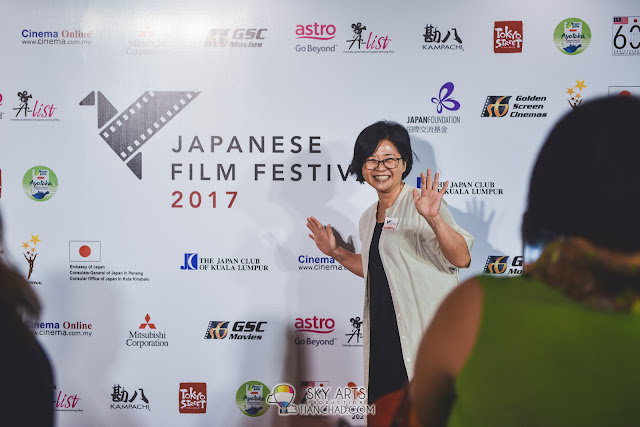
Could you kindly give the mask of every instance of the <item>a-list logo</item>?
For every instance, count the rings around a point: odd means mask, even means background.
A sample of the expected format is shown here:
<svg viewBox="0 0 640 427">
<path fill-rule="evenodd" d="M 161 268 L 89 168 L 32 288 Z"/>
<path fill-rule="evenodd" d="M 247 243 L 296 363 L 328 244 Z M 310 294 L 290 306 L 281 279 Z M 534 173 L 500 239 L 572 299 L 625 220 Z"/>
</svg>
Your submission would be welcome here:
<svg viewBox="0 0 640 427">
<path fill-rule="evenodd" d="M 9 120 L 13 121 L 59 121 L 57 113 L 58 108 L 52 103 L 42 101 L 41 99 L 35 98 L 25 90 L 17 93 L 17 95 L 19 102 L 18 106 L 12 109 L 16 112 L 14 117 Z"/>
<path fill-rule="evenodd" d="M 363 345 L 361 341 L 363 337 L 361 327 L 362 329 L 363 322 L 360 317 L 349 318 L 351 326 L 351 332 L 344 335 L 349 338 L 341 345 L 344 347 L 362 347 Z"/>
<path fill-rule="evenodd" d="M 488 256 L 483 273 L 483 274 L 502 275 L 500 274 L 517 275 L 522 274 L 523 270 L 524 260 L 523 256 L 514 256 L 510 265 L 508 262 L 510 256 L 494 255 L 492 256 Z"/>
<path fill-rule="evenodd" d="M 54 396 L 54 408 L 56 412 L 83 412 L 83 409 L 79 405 L 80 401 L 82 400 L 77 393 L 73 394 L 69 392 L 65 388 L 64 392 L 62 389 L 58 390 L 56 385 L 53 386 Z"/>
<path fill-rule="evenodd" d="M 348 48 L 344 53 L 394 53 L 390 48 L 390 44 L 392 40 L 388 35 L 381 35 L 367 30 L 367 26 L 359 22 L 358 22 L 351 25 L 351 27 L 353 34 L 351 39 L 347 40 Z"/>
</svg>

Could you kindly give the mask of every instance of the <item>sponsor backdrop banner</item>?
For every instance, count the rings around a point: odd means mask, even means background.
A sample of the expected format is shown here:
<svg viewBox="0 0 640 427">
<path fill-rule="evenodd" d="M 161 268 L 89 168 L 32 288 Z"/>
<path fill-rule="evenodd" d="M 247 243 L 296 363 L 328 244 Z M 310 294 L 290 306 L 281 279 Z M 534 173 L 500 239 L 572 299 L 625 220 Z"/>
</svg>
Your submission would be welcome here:
<svg viewBox="0 0 640 427">
<path fill-rule="evenodd" d="M 529 4 L 501 1 L 456 3 L 371 1 L 310 3 L 239 1 L 176 3 L 136 1 L 80 4 L 43 2 L 7 5 L 0 33 L 4 60 L 0 75 L 0 207 L 4 223 L 4 256 L 18 267 L 38 293 L 44 307 L 39 321 L 27 323 L 51 357 L 55 375 L 54 403 L 59 426 L 114 425 L 311 425 L 340 420 L 362 426 L 367 408 L 363 386 L 362 337 L 363 281 L 318 251 L 308 234 L 306 218 L 312 215 L 335 229 L 343 246 L 360 252 L 357 224 L 362 211 L 377 200 L 374 190 L 346 175 L 356 136 L 364 127 L 380 119 L 395 120 L 408 128 L 417 160 L 405 183 L 414 187 L 420 172 L 431 168 L 451 182 L 445 198 L 456 221 L 475 237 L 470 268 L 461 272 L 461 280 L 476 274 L 520 275 L 523 263 L 519 230 L 531 167 L 543 140 L 560 116 L 599 96 L 640 96 L 640 6 L 632 0 L 559 4 L 548 0 Z M 573 191 L 559 182 L 552 191 Z"/>
</svg>

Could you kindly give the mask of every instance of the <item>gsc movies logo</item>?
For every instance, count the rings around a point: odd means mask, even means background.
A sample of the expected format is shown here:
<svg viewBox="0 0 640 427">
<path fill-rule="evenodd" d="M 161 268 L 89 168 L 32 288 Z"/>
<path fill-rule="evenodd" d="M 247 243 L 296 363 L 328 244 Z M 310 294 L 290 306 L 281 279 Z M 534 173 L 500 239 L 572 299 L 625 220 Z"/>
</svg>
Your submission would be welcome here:
<svg viewBox="0 0 640 427">
<path fill-rule="evenodd" d="M 260 40 L 265 40 L 265 32 L 269 29 L 263 28 L 251 28 L 247 29 L 243 28 L 232 29 L 226 28 L 228 29 L 210 29 L 204 44 L 205 47 L 227 47 L 234 48 L 261 48 L 264 44 Z M 231 42 L 229 43 L 229 35 L 231 32 Z"/>
<path fill-rule="evenodd" d="M 503 274 L 506 272 L 510 275 L 517 275 L 522 274 L 523 270 L 523 266 L 524 260 L 523 256 L 514 256 L 510 268 L 508 262 L 509 256 L 489 256 L 486 262 L 483 274 L 495 274 L 493 275 Z"/>
<path fill-rule="evenodd" d="M 85 106 L 96 106 L 97 101 L 97 126 L 100 130 L 99 135 L 116 154 L 138 178 L 142 180 L 142 153 L 138 150 L 163 128 L 170 121 L 197 97 L 202 92 L 186 91 L 146 91 L 120 114 L 108 99 L 100 92 L 91 91 L 78 105 Z"/>
<path fill-rule="evenodd" d="M 227 337 L 232 340 L 262 340 L 262 335 L 265 331 L 263 327 L 268 322 L 264 321 L 236 321 L 231 329 L 231 333 L 229 333 L 229 325 L 230 321 L 210 321 L 205 334 L 204 339 L 224 339 Z"/>
</svg>

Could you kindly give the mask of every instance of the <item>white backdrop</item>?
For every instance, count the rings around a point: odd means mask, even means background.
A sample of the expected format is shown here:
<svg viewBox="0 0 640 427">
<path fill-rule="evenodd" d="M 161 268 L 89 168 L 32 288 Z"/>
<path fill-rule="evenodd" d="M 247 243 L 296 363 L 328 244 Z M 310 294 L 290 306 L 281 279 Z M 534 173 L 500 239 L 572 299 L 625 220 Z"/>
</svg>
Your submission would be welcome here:
<svg viewBox="0 0 640 427">
<path fill-rule="evenodd" d="M 509 266 L 522 251 L 519 230 L 530 170 L 539 147 L 556 120 L 571 109 L 572 90 L 586 100 L 625 90 L 638 95 L 640 49 L 640 28 L 629 33 L 640 8 L 636 1 L 563 3 L 485 2 L 272 2 L 242 1 L 190 2 L 188 6 L 167 2 L 47 2 L 5 5 L 5 23 L 0 28 L 3 63 L 0 73 L 0 203 L 4 224 L 4 255 L 28 275 L 30 257 L 37 253 L 30 279 L 45 307 L 35 330 L 54 367 L 59 426 L 253 425 L 322 424 L 323 418 L 279 417 L 275 408 L 258 417 L 246 417 L 235 404 L 236 392 L 246 381 L 259 381 L 271 388 L 285 382 L 299 390 L 303 381 L 317 381 L 335 388 L 363 384 L 362 353 L 350 319 L 362 315 L 363 281 L 344 270 L 313 270 L 319 262 L 301 263 L 299 257 L 323 257 L 307 236 L 306 217 L 313 215 L 337 230 L 346 244 L 359 251 L 358 220 L 363 210 L 377 199 L 373 189 L 341 177 L 350 162 L 354 140 L 362 128 L 382 118 L 410 126 L 413 148 L 419 159 L 406 182 L 413 186 L 420 172 L 432 167 L 461 192 L 445 197 L 457 222 L 476 237 L 471 266 L 461 277 L 482 273 L 489 256 L 508 256 Z M 592 38 L 585 51 L 569 56 L 554 46 L 553 31 L 570 17 L 587 22 Z M 23 177 L 37 165 L 54 171 L 58 181 L 56 195 L 38 202 L 23 191 Z M 522 53 L 493 53 L 495 21 L 522 21 Z M 180 414 L 178 396 L 181 383 L 207 383 L 207 406 L 205 414 Z M 263 322 L 259 331 L 238 333 L 261 338 L 243 339 L 202 339 L 212 322 Z M 505 117 L 482 117 L 488 96 L 512 96 Z M 296 332 L 296 320 L 314 317 L 333 320 L 319 332 Z M 451 108 L 440 89 L 450 81 L 460 109 L 436 111 L 438 98 Z M 114 408 L 114 385 L 125 388 L 136 409 Z M 163 344 L 141 348 L 126 345 L 131 333 L 162 333 L 156 338 L 133 338 Z M 296 27 L 316 24 L 328 26 L 312 35 L 330 40 L 297 38 Z M 447 123 L 410 123 L 409 117 L 449 118 Z M 441 42 L 424 40 L 428 24 L 441 33 Z M 614 49 L 613 38 L 621 25 L 626 48 Z M 250 138 L 266 140 L 264 154 L 250 148 Z M 546 113 L 546 117 L 511 117 L 514 111 Z M 363 26 L 360 52 L 351 25 Z M 78 246 L 89 246 L 93 257 L 78 257 Z M 75 405 L 60 404 L 65 395 L 76 397 Z M 518 110 L 516 105 L 540 105 L 537 109 Z M 30 94 L 25 108 L 17 92 Z M 364 423 L 347 415 L 344 420 L 357 426 Z M 558 181 L 556 191 L 573 191 Z M 629 17 L 625 23 L 614 23 L 614 17 Z M 485 195 L 471 189 L 496 189 Z M 518 101 L 518 97 L 537 97 L 535 101 Z"/>
</svg>

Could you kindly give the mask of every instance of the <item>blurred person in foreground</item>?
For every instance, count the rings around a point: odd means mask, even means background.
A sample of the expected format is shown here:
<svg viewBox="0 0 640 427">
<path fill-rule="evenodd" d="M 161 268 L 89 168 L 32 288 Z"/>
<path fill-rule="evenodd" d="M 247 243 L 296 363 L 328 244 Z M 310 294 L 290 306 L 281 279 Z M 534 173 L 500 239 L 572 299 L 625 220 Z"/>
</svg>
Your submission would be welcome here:
<svg viewBox="0 0 640 427">
<path fill-rule="evenodd" d="M 332 257 L 351 272 L 365 279 L 365 300 L 363 326 L 365 382 L 369 404 L 388 392 L 402 388 L 413 375 L 413 368 L 420 339 L 442 299 L 458 284 L 458 269 L 469 267 L 473 237 L 456 224 L 443 198 L 448 185 L 448 180 L 439 191 L 439 173 L 432 177 L 430 169 L 421 175 L 421 190 L 416 189 L 402 182 L 410 173 L 413 162 L 413 153 L 408 132 L 402 125 L 393 122 L 379 121 L 365 128 L 356 139 L 353 157 L 348 171 L 361 183 L 366 182 L 376 190 L 378 198 L 362 215 L 359 225 L 362 253 L 353 253 L 339 246 L 329 223 L 325 228 L 314 216 L 307 219 L 312 238 L 321 252 Z"/>
<path fill-rule="evenodd" d="M 24 322 L 32 319 L 36 319 L 40 311 L 40 306 L 35 292 L 26 281 L 24 277 L 5 261 L 0 254 L 0 329 L 2 333 L 2 347 L 0 351 L 0 426 L 21 426 L 38 427 L 53 426 L 54 399 L 52 370 L 46 354 Z M 0 220 L 0 247 L 2 247 L 2 226 Z"/>
<path fill-rule="evenodd" d="M 505 279 L 489 276 L 479 276 L 460 285 L 442 302 L 422 341 L 407 399 L 398 399 L 405 410 L 396 415 L 395 425 L 420 425 L 415 414 L 424 426 L 589 426 L 640 425 L 640 413 L 637 402 L 640 391 L 640 233 L 638 209 L 640 197 L 640 176 L 637 165 L 640 158 L 640 137 L 636 125 L 640 112 L 640 102 L 634 99 L 610 98 L 586 104 L 561 120 L 550 134 L 539 155 L 531 177 L 527 209 L 524 215 L 522 230 L 527 265 L 523 276 Z M 392 420 L 378 420 L 369 425 L 392 425 Z M 528 255 L 538 249 L 539 257 L 535 262 Z M 412 403 L 414 414 L 409 415 L 408 402 Z"/>
</svg>

